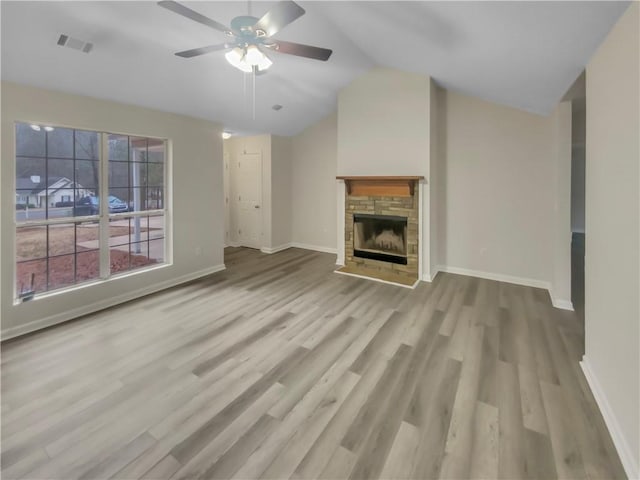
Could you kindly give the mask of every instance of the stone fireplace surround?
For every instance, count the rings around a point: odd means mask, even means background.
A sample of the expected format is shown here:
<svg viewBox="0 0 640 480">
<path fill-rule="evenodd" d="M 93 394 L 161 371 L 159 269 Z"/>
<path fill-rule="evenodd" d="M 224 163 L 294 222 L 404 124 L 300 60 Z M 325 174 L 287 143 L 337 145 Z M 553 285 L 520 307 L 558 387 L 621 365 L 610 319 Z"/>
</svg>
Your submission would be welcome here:
<svg viewBox="0 0 640 480">
<path fill-rule="evenodd" d="M 418 183 L 423 177 L 337 177 L 345 182 L 345 231 L 344 242 L 345 249 L 344 266 L 338 272 L 358 275 L 414 287 L 419 278 L 419 207 L 420 203 Z M 392 262 L 354 256 L 354 214 L 362 214 L 401 217 L 407 217 L 406 255 L 406 265 Z"/>
</svg>

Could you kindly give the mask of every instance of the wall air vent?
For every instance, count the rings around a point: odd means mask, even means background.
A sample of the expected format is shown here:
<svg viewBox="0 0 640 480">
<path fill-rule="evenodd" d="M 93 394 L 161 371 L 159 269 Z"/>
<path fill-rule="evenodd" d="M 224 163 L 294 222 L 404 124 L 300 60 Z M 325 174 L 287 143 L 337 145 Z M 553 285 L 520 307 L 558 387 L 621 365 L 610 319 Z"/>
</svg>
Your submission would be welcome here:
<svg viewBox="0 0 640 480">
<path fill-rule="evenodd" d="M 81 51 L 85 53 L 89 53 L 93 48 L 93 44 L 67 35 L 61 34 L 57 42 L 57 45 Z"/>
</svg>

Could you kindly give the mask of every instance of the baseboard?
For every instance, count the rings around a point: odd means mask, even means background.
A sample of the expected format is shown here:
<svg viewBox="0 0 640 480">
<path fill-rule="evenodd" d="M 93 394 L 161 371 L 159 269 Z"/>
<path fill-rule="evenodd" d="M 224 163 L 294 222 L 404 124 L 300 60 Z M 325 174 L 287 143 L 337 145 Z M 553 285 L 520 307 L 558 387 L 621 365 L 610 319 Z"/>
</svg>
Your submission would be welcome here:
<svg viewBox="0 0 640 480">
<path fill-rule="evenodd" d="M 292 247 L 316 251 L 333 254 L 337 254 L 337 249 L 328 247 L 313 245 L 295 242 L 293 242 L 289 245 Z"/>
<path fill-rule="evenodd" d="M 431 283 L 435 278 L 439 272 L 440 271 L 440 267 L 436 267 L 434 271 L 430 274 L 423 273 L 421 280 L 427 282 Z"/>
<path fill-rule="evenodd" d="M 550 290 L 550 283 L 545 281 L 507 275 L 480 271 L 473 270 L 449 266 L 439 266 L 438 271 L 480 278 L 514 284 Z"/>
<path fill-rule="evenodd" d="M 560 299 L 555 298 L 552 290 L 549 290 L 550 295 L 552 303 L 552 305 L 556 308 L 570 311 L 574 311 L 574 308 L 572 303 L 570 300 Z"/>
<path fill-rule="evenodd" d="M 634 458 L 632 450 L 626 440 L 620 428 L 620 424 L 617 419 L 600 384 L 591 368 L 588 358 L 586 355 L 580 363 L 581 367 L 598 406 L 611 436 L 615 447 L 619 455 L 628 478 L 631 479 L 636 479 L 640 478 L 640 469 L 637 460 Z"/>
<path fill-rule="evenodd" d="M 226 269 L 225 264 L 220 264 L 212 267 L 187 274 L 148 286 L 144 288 L 132 291 L 94 303 L 76 308 L 57 314 L 3 330 L 0 333 L 0 338 L 2 341 L 61 323 L 85 315 L 92 313 L 141 297 L 203 277 Z"/>
<path fill-rule="evenodd" d="M 288 243 L 286 244 L 281 245 L 274 247 L 263 247 L 259 250 L 263 253 L 268 254 L 273 254 L 287 249 L 292 247 L 292 243 Z"/>
</svg>

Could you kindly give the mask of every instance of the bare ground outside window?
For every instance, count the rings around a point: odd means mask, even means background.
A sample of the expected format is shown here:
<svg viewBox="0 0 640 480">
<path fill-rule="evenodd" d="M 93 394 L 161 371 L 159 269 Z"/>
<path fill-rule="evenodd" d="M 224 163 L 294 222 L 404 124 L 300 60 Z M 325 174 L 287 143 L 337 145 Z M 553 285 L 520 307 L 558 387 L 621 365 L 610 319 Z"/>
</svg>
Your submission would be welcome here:
<svg viewBox="0 0 640 480">
<path fill-rule="evenodd" d="M 34 276 L 34 291 L 38 293 L 59 288 L 83 281 L 99 278 L 100 264 L 98 245 L 99 229 L 97 222 L 84 225 L 65 224 L 61 225 L 50 225 L 48 235 L 48 283 L 47 279 L 47 226 L 19 227 L 16 233 L 16 246 L 17 268 L 16 276 L 18 292 L 30 287 L 32 273 Z M 136 252 L 110 249 L 110 271 L 113 273 L 155 264 L 164 260 L 149 255 L 145 250 L 143 255 Z M 133 233 L 129 226 L 110 226 L 110 235 L 127 236 Z M 142 228 L 142 232 L 152 233 L 155 229 Z"/>
</svg>

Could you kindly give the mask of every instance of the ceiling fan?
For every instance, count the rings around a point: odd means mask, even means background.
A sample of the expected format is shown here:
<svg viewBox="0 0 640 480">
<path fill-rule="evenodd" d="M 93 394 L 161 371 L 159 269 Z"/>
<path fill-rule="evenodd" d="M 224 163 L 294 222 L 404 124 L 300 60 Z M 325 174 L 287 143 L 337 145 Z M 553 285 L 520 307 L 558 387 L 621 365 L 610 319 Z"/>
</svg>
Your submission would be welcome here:
<svg viewBox="0 0 640 480">
<path fill-rule="evenodd" d="M 225 56 L 228 62 L 235 67 L 247 73 L 256 73 L 265 71 L 273 63 L 265 52 L 271 51 L 324 61 L 328 60 L 333 50 L 313 46 L 273 39 L 271 37 L 304 14 L 305 10 L 293 1 L 289 0 L 282 0 L 259 19 L 250 15 L 234 17 L 229 27 L 215 21 L 177 2 L 170 0 L 158 1 L 160 6 L 225 34 L 233 39 L 226 43 L 206 46 L 175 53 L 175 55 L 185 58 L 189 58 L 217 51 L 228 50 Z"/>
</svg>

